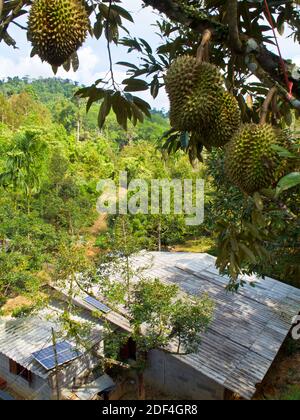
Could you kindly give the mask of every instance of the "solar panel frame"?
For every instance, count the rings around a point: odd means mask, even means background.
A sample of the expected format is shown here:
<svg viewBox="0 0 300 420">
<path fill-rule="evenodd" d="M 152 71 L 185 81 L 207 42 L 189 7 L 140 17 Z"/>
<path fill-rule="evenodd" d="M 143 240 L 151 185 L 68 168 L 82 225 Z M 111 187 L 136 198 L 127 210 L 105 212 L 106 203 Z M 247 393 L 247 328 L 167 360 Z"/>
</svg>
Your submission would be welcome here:
<svg viewBox="0 0 300 420">
<path fill-rule="evenodd" d="M 71 344 L 66 341 L 63 341 L 56 344 L 57 361 L 57 365 L 60 366 L 64 364 L 72 361 L 82 356 L 82 353 L 75 349 Z M 46 348 L 36 352 L 32 353 L 33 358 L 48 371 L 56 367 L 56 363 L 55 356 L 54 346 L 50 346 Z"/>
<path fill-rule="evenodd" d="M 107 306 L 102 303 L 96 299 L 90 296 L 86 296 L 88 297 L 85 297 L 84 301 L 95 308 L 106 314 L 112 311 L 111 310 L 108 306 Z"/>
</svg>

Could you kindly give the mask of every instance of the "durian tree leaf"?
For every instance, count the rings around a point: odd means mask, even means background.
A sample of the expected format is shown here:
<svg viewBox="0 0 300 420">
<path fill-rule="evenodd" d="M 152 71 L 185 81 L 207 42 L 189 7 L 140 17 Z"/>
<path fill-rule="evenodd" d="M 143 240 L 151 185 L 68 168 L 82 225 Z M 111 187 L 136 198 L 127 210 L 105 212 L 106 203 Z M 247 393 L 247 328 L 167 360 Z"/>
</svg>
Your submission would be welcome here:
<svg viewBox="0 0 300 420">
<path fill-rule="evenodd" d="M 190 137 L 189 138 L 189 134 L 186 130 L 186 132 L 182 132 L 180 136 L 181 147 L 184 149 L 187 149 L 189 145 Z"/>
<path fill-rule="evenodd" d="M 127 47 L 128 47 L 128 52 L 131 52 L 135 50 L 141 53 L 143 51 L 142 48 L 141 44 L 139 42 L 136 38 L 123 37 L 119 42 L 119 44 L 124 46 Z"/>
<path fill-rule="evenodd" d="M 98 16 L 98 17 L 94 25 L 93 29 L 93 33 L 96 39 L 99 40 L 103 34 L 104 26 L 102 19 Z"/>
<path fill-rule="evenodd" d="M 279 156 L 286 158 L 295 158 L 296 156 L 287 149 L 281 146 L 277 145 L 273 145 L 271 146 L 274 151 L 278 153 Z"/>
<path fill-rule="evenodd" d="M 15 50 L 17 47 L 17 45 L 15 40 L 6 32 L 4 32 L 1 37 L 2 37 L 3 41 L 9 46 L 12 46 Z"/>
<path fill-rule="evenodd" d="M 244 224 L 249 233 L 256 239 L 261 240 L 262 240 L 262 237 L 259 231 L 252 223 L 245 221 Z"/>
<path fill-rule="evenodd" d="M 112 5 L 111 8 L 114 11 L 123 18 L 133 23 L 134 23 L 134 20 L 132 16 L 128 11 L 121 7 L 117 5 Z"/>
<path fill-rule="evenodd" d="M 125 85 L 124 91 L 127 92 L 131 92 L 144 91 L 148 90 L 148 83 L 145 81 L 146 80 L 129 78 L 129 79 L 122 80 L 124 81 L 121 83 Z"/>
<path fill-rule="evenodd" d="M 153 53 L 153 51 L 151 47 L 147 41 L 141 38 L 139 38 L 139 40 L 143 45 L 145 47 L 146 51 L 150 57 Z"/>
<path fill-rule="evenodd" d="M 104 98 L 105 97 L 105 93 L 103 90 L 95 88 L 91 94 L 87 102 L 86 108 L 86 112 L 88 113 L 90 109 L 93 104 L 94 103 Z"/>
<path fill-rule="evenodd" d="M 136 120 L 142 123 L 143 123 L 144 119 L 144 115 L 142 111 L 133 103 L 132 106 L 132 110 Z"/>
<path fill-rule="evenodd" d="M 257 261 L 257 259 L 255 255 L 248 246 L 247 246 L 243 243 L 239 243 L 239 247 L 245 254 L 249 259 L 251 262 L 255 264 Z"/>
<path fill-rule="evenodd" d="M 120 61 L 122 62 L 117 62 L 116 65 L 124 66 L 130 68 L 135 69 L 133 70 L 138 70 L 139 68 L 134 64 L 127 62 L 126 62 Z"/>
<path fill-rule="evenodd" d="M 152 81 L 150 91 L 151 94 L 154 99 L 157 97 L 159 92 L 160 86 L 159 80 L 157 76 L 155 76 Z"/>
<path fill-rule="evenodd" d="M 151 111 L 150 113 L 151 107 L 147 102 L 140 98 L 136 96 L 134 96 L 133 99 L 133 103 L 149 118 L 151 118 Z"/>
<path fill-rule="evenodd" d="M 117 119 L 117 121 L 121 127 L 125 130 L 127 130 L 127 119 L 130 118 L 130 108 L 129 104 L 126 99 L 122 97 L 121 92 L 117 92 L 111 97 L 112 107 Z"/>
<path fill-rule="evenodd" d="M 103 101 L 99 111 L 98 118 L 98 124 L 100 129 L 102 129 L 105 123 L 106 119 L 106 118 L 109 114 L 111 109 L 111 99 L 110 95 L 106 93 L 106 94 Z"/>
<path fill-rule="evenodd" d="M 291 173 L 282 178 L 278 183 L 277 190 L 277 194 L 279 194 L 283 192 L 284 191 L 288 190 L 297 186 L 300 185 L 300 172 L 294 172 L 292 173 Z"/>
<path fill-rule="evenodd" d="M 113 26 L 117 26 L 122 24 L 121 17 L 120 19 L 120 14 L 115 10 L 114 9 L 112 4 L 110 7 L 103 3 L 100 3 L 99 5 L 99 9 L 100 13 L 105 19 L 109 21 L 109 23 L 113 25 Z"/>
</svg>

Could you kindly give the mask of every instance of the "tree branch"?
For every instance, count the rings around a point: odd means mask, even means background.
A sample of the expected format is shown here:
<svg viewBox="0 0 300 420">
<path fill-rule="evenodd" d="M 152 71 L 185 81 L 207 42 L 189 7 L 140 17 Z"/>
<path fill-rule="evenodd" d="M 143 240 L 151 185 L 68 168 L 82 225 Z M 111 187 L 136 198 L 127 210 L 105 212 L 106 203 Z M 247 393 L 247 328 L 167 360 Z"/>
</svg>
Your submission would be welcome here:
<svg viewBox="0 0 300 420">
<path fill-rule="evenodd" d="M 274 79 L 270 77 L 270 76 L 260 65 L 257 60 L 255 56 L 251 56 L 251 62 L 248 63 L 248 67 L 251 72 L 268 87 L 271 88 L 274 86 Z M 284 86 L 276 81 L 275 84 L 281 96 L 283 96 L 287 102 L 289 102 L 292 107 L 296 109 L 300 110 L 300 100 L 289 94 Z"/>
<path fill-rule="evenodd" d="M 200 63 L 202 63 L 208 54 L 208 48 L 207 48 L 212 36 L 212 34 L 210 30 L 205 30 L 202 38 L 201 43 L 197 51 L 197 61 Z"/>
<path fill-rule="evenodd" d="M 212 20 L 205 12 L 201 11 L 196 12 L 191 10 L 187 7 L 182 6 L 177 0 L 143 0 L 144 4 L 157 10 L 171 20 L 200 33 L 202 33 L 209 28 L 215 41 L 224 42 L 230 47 L 229 26 L 220 23 L 215 20 Z M 247 45 L 250 41 L 255 47 L 250 50 L 256 57 L 258 63 L 265 73 L 267 73 L 269 78 L 273 79 L 271 86 L 274 86 L 274 81 L 278 82 L 282 88 L 286 86 L 286 82 L 284 76 L 281 71 L 280 58 L 275 54 L 271 52 L 262 44 L 259 45 L 255 40 L 244 34 L 240 37 L 240 41 L 244 41 Z M 289 77 L 294 83 L 293 90 L 294 100 L 289 100 L 292 106 L 300 107 L 299 98 L 300 100 L 300 80 L 293 80 L 291 76 L 291 71 L 289 71 Z M 291 69 L 291 64 L 286 62 L 287 69 Z"/>
<path fill-rule="evenodd" d="M 237 54 L 242 53 L 243 49 L 242 47 L 243 47 L 242 43 L 240 39 L 238 24 L 238 5 L 237 0 L 228 0 L 227 7 L 227 19 L 229 31 L 229 39 L 231 48 L 234 52 L 239 53 Z"/>
</svg>

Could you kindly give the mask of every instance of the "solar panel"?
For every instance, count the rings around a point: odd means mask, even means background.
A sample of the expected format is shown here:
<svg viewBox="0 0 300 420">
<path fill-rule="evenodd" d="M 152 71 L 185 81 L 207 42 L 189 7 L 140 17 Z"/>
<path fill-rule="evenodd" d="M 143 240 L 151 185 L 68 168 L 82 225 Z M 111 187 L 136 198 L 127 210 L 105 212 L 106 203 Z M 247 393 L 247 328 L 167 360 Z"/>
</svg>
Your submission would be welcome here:
<svg viewBox="0 0 300 420">
<path fill-rule="evenodd" d="M 109 313 L 111 311 L 110 308 L 100 302 L 94 298 L 89 296 L 88 296 L 84 299 L 85 301 L 85 302 L 99 310 L 104 313 Z"/>
<path fill-rule="evenodd" d="M 56 344 L 57 361 L 57 365 L 60 366 L 77 358 L 83 354 L 73 348 L 71 344 L 65 341 Z M 56 367 L 55 354 L 54 346 L 50 346 L 46 348 L 32 354 L 35 360 L 43 366 L 46 370 L 50 370 Z"/>
</svg>

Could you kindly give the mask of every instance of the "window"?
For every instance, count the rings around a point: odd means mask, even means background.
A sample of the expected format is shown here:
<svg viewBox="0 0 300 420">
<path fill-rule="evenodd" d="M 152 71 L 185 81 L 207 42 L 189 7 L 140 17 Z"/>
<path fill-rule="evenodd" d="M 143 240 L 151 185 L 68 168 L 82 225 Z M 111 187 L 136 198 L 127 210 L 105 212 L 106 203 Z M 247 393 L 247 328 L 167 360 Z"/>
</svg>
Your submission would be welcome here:
<svg viewBox="0 0 300 420">
<path fill-rule="evenodd" d="M 28 370 L 19 364 L 14 361 L 10 359 L 9 361 L 9 365 L 10 373 L 14 374 L 14 375 L 22 377 L 25 380 L 30 384 L 32 383 L 32 372 Z"/>
</svg>

